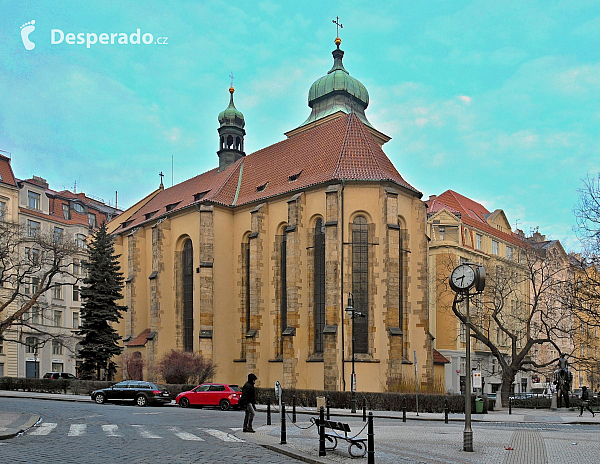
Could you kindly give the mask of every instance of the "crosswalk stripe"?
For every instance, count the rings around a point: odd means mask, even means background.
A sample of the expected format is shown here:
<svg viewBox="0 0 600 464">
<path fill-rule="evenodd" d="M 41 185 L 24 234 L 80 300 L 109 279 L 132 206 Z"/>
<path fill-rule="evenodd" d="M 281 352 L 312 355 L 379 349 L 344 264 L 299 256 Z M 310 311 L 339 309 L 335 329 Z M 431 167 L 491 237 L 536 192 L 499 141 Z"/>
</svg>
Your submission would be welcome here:
<svg viewBox="0 0 600 464">
<path fill-rule="evenodd" d="M 203 439 L 191 433 L 181 431 L 179 428 L 175 427 L 166 427 L 170 430 L 173 431 L 175 435 L 179 438 L 183 440 L 190 441 L 204 441 Z"/>
<path fill-rule="evenodd" d="M 226 442 L 243 442 L 245 441 L 225 432 L 219 430 L 211 429 L 200 429 L 212 436 Z"/>
<path fill-rule="evenodd" d="M 57 423 L 42 423 L 33 430 L 30 434 L 31 435 L 46 435 L 48 434 L 57 427 Z"/>
<path fill-rule="evenodd" d="M 122 435 L 118 433 L 118 426 L 114 424 L 109 424 L 107 425 L 103 425 L 101 426 L 103 431 L 109 436 L 114 437 L 122 437 Z"/>
<path fill-rule="evenodd" d="M 86 431 L 87 424 L 72 424 L 68 433 L 68 437 L 69 435 L 70 437 L 83 435 Z"/>
<path fill-rule="evenodd" d="M 131 425 L 131 427 L 133 427 L 137 429 L 139 433 L 143 438 L 160 439 L 163 437 L 156 435 L 149 431 L 145 429 L 143 425 Z"/>
</svg>

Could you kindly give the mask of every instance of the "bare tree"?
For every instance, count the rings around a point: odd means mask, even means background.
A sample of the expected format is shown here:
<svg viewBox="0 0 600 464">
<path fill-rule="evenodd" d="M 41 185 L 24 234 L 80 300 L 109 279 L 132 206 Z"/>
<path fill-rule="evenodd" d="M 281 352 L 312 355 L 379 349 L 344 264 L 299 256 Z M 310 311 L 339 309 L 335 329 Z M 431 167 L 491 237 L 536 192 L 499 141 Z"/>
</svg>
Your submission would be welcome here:
<svg viewBox="0 0 600 464">
<path fill-rule="evenodd" d="M 568 267 L 568 260 L 559 263 L 549 257 L 541 245 L 533 243 L 523 251 L 518 262 L 514 258 L 510 263 L 497 260 L 492 264 L 488 263 L 486 288 L 483 294 L 471 295 L 470 314 L 471 337 L 482 344 L 497 360 L 501 374 L 502 387 L 501 392 L 502 404 L 507 405 L 511 386 L 519 371 L 538 371 L 556 363 L 561 352 L 568 348 L 568 355 L 572 354 L 573 320 L 574 305 L 571 297 L 573 282 L 572 273 Z M 466 325 L 465 297 L 457 293 L 452 304 L 452 312 Z M 535 348 L 544 348 L 550 355 L 543 359 L 532 355 Z M 449 292 L 446 278 L 440 283 Z"/>
<path fill-rule="evenodd" d="M 44 295 L 63 283 L 76 284 L 80 278 L 72 272 L 73 257 L 82 255 L 82 249 L 70 238 L 62 235 L 40 233 L 39 229 L 29 229 L 17 223 L 0 221 L 0 340 L 9 329 L 20 326 L 29 333 L 41 336 L 35 338 L 36 350 L 52 339 L 59 339 L 65 336 L 44 330 L 44 309 L 47 305 Z M 20 343 L 20 340 L 12 340 Z"/>
</svg>

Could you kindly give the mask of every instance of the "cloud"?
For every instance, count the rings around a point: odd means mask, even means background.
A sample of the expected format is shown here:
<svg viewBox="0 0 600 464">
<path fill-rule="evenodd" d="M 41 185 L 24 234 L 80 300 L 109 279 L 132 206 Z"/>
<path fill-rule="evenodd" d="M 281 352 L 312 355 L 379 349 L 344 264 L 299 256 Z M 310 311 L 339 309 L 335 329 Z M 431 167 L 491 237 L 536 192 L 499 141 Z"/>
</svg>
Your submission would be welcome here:
<svg viewBox="0 0 600 464">
<path fill-rule="evenodd" d="M 462 95 L 458 97 L 461 101 L 467 105 L 469 105 L 470 104 L 472 100 L 471 97 L 464 95 Z"/>
</svg>

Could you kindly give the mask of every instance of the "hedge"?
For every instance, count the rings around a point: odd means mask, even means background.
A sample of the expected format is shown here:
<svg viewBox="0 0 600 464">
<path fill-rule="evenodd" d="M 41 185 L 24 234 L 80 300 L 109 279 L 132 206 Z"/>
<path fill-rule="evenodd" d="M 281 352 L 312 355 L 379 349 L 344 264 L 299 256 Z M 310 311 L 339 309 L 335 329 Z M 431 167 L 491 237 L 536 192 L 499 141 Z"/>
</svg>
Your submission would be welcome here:
<svg viewBox="0 0 600 464">
<path fill-rule="evenodd" d="M 364 400 L 368 410 L 389 411 L 402 411 L 404 399 L 406 399 L 406 406 L 408 411 L 416 411 L 416 398 L 415 394 L 363 392 L 358 392 L 356 396 L 357 400 L 357 408 L 362 408 Z M 328 397 L 328 403 L 331 408 L 344 408 L 348 409 L 350 406 L 351 392 L 344 391 L 296 390 L 284 388 L 282 401 L 291 406 L 293 397 L 295 394 L 297 406 L 316 407 L 316 398 L 320 396 Z M 449 413 L 463 413 L 465 404 L 464 396 L 456 395 L 420 394 L 418 398 L 420 412 L 426 412 L 439 413 L 444 411 L 444 402 L 448 401 Z M 276 401 L 273 388 L 256 388 L 257 403 L 265 404 L 268 398 L 273 405 Z M 475 396 L 473 396 L 471 410 L 475 412 Z M 484 401 L 484 414 L 489 409 Z M 488 401 L 493 408 L 493 402 Z"/>
<path fill-rule="evenodd" d="M 63 393 L 69 393 L 81 395 L 88 395 L 95 390 L 109 387 L 117 382 L 111 381 L 105 381 L 34 379 L 26 378 L 0 377 L 0 390 L 18 390 L 36 392 Z M 401 411 L 405 398 L 407 411 L 416 411 L 416 401 L 415 394 L 360 392 L 357 395 L 357 408 L 362 408 L 364 400 L 369 410 L 376 410 Z M 351 392 L 333 391 L 283 389 L 283 400 L 287 405 L 292 405 L 292 397 L 296 395 L 296 405 L 307 407 L 316 407 L 316 398 L 321 396 L 328 397 L 328 404 L 333 408 L 350 408 Z M 444 401 L 448 401 L 449 411 L 453 413 L 464 413 L 464 395 L 419 394 L 419 412 L 435 412 L 439 413 L 444 411 Z M 258 404 L 266 404 L 268 399 L 272 404 L 276 403 L 274 388 L 256 388 L 256 394 Z M 181 392 L 190 390 L 197 385 L 159 384 L 163 388 L 167 389 L 174 398 Z M 493 409 L 493 401 L 484 402 L 484 414 L 488 409 L 486 402 Z M 475 412 L 475 396 L 472 400 L 472 411 Z"/>
</svg>

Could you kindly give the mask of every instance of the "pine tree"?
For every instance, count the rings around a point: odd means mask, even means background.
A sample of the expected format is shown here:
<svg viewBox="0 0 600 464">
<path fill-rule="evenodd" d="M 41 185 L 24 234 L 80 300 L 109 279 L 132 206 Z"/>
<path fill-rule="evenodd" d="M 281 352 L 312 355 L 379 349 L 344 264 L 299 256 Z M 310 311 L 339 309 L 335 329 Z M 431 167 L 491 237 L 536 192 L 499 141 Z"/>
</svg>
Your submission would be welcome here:
<svg viewBox="0 0 600 464">
<path fill-rule="evenodd" d="M 79 355 L 83 360 L 81 371 L 81 378 L 100 378 L 103 370 L 105 379 L 111 380 L 116 372 L 116 363 L 112 361 L 113 357 L 121 354 L 123 349 L 117 344 L 121 338 L 111 324 L 118 322 L 127 307 L 116 304 L 122 298 L 121 291 L 124 279 L 114 251 L 113 239 L 107 232 L 104 222 L 92 239 L 89 245 L 89 260 L 87 266 L 88 276 L 83 280 L 84 286 L 81 291 L 83 303 L 81 313 L 82 325 L 78 334 L 83 336 Z"/>
</svg>

